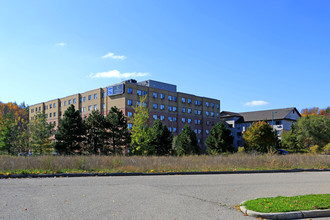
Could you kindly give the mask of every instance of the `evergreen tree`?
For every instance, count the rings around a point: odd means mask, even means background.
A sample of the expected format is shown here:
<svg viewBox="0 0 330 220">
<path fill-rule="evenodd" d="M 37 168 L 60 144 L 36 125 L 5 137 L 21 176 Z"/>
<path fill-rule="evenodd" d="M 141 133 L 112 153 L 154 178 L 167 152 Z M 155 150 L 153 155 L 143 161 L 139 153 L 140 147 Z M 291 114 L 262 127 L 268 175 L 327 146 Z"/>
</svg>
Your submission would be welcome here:
<svg viewBox="0 0 330 220">
<path fill-rule="evenodd" d="M 62 119 L 61 119 L 59 124 L 58 129 L 55 135 L 56 140 L 56 144 L 55 147 L 58 153 L 63 154 L 74 154 L 78 151 L 81 151 L 81 144 L 85 137 L 86 132 L 84 123 L 83 123 L 82 119 L 78 110 L 76 112 L 74 105 L 71 105 L 65 112 Z"/>
<path fill-rule="evenodd" d="M 166 155 L 167 155 L 170 153 L 172 146 L 171 147 L 172 140 L 173 138 L 171 133 L 168 129 L 166 125 L 163 125 L 161 121 L 158 118 L 155 122 L 154 120 L 154 124 L 151 130 L 151 142 L 150 144 L 154 150 L 155 154 L 159 156 Z"/>
<path fill-rule="evenodd" d="M 130 134 L 127 126 L 127 122 L 125 117 L 122 111 L 116 107 L 111 107 L 109 113 L 106 118 L 107 137 L 107 141 L 110 147 L 113 154 L 122 154 L 123 150 L 123 147 L 128 145 L 130 142 Z"/>
<path fill-rule="evenodd" d="M 130 123 L 134 123 L 133 124 L 131 131 L 131 152 L 129 153 L 136 155 L 151 155 L 154 153 L 154 149 L 150 146 L 151 138 L 151 132 L 149 126 L 148 128 L 149 112 L 147 108 L 147 107 L 142 106 L 145 101 L 147 96 L 145 96 L 140 98 L 140 106 L 138 106 L 134 107 L 135 113 L 131 119 L 130 118 Z"/>
<path fill-rule="evenodd" d="M 54 142 L 50 139 L 53 135 L 55 124 L 47 124 L 46 120 L 47 122 L 46 114 L 42 113 L 40 113 L 36 115 L 34 120 L 29 123 L 28 128 L 30 135 L 31 144 L 30 145 L 34 152 L 36 153 L 43 154 L 43 153 L 52 151 L 54 146 Z"/>
<path fill-rule="evenodd" d="M 212 128 L 205 142 L 205 143 L 207 147 L 207 153 L 210 154 L 218 154 L 230 151 L 234 151 L 232 146 L 233 142 L 233 138 L 231 135 L 231 131 L 225 127 L 225 125 L 221 122 L 220 121 L 217 125 Z"/>
<path fill-rule="evenodd" d="M 177 141 L 177 145 L 176 152 L 178 156 L 184 155 L 199 154 L 200 150 L 199 146 L 198 145 L 197 138 L 195 132 L 192 130 L 191 129 L 189 125 L 185 125 L 181 134 L 178 135 Z"/>
<path fill-rule="evenodd" d="M 105 152 L 104 147 L 106 139 L 106 121 L 104 116 L 97 110 L 94 110 L 85 121 L 86 130 L 87 132 L 86 137 L 86 141 L 88 145 L 88 147 L 87 151 L 94 154 L 103 153 Z"/>
<path fill-rule="evenodd" d="M 291 129 L 288 131 L 283 132 L 281 135 L 281 143 L 283 147 L 284 148 L 293 152 L 297 152 L 301 149 L 298 145 L 297 137 L 295 131 L 295 127 L 293 123 L 291 125 Z"/>
</svg>

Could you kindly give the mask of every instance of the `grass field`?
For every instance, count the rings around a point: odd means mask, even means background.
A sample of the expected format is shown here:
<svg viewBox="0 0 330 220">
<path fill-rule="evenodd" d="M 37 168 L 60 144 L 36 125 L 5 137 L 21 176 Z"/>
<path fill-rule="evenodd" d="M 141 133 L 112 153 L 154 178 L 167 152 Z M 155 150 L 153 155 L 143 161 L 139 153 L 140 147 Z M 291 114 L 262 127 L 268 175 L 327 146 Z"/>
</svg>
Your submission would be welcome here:
<svg viewBox="0 0 330 220">
<path fill-rule="evenodd" d="M 103 173 L 134 172 L 169 172 L 192 171 L 225 171 L 248 170 L 263 170 L 286 169 L 307 169 L 311 168 L 318 169 L 326 169 L 330 167 L 330 155 L 295 154 L 283 155 L 254 155 L 237 153 L 224 156 L 190 156 L 178 157 L 166 156 L 162 157 L 150 156 L 82 156 L 41 156 L 23 157 L 0 155 L 0 172 L 2 175 L 13 174 L 19 174 L 66 173 L 99 172 Z"/>
<path fill-rule="evenodd" d="M 309 195 L 297 196 L 289 197 L 285 197 L 281 196 L 270 198 L 260 198 L 252 200 L 246 201 L 243 205 L 249 210 L 265 213 L 287 212 L 294 211 L 308 210 L 323 209 L 330 209 L 330 194 L 313 194 Z"/>
</svg>

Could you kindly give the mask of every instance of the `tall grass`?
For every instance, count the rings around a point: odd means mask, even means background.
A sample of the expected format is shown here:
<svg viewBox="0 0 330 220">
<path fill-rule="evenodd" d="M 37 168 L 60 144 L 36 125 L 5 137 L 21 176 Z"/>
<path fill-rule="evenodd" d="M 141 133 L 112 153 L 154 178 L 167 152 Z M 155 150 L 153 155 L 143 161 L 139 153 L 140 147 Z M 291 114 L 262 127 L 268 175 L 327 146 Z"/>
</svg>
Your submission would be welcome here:
<svg viewBox="0 0 330 220">
<path fill-rule="evenodd" d="M 188 171 L 214 171 L 247 170 L 262 170 L 285 169 L 292 169 L 301 168 L 306 169 L 311 168 L 322 169 L 330 167 L 330 155 L 294 154 L 282 156 L 278 155 L 254 155 L 238 153 L 224 156 L 192 156 L 174 157 L 170 156 L 159 157 L 153 156 L 149 157 L 137 156 L 132 156 L 128 157 L 122 156 L 43 156 L 23 157 L 0 155 L 0 173 L 18 173 L 45 172 L 49 173 L 60 172 L 165 172 Z"/>
</svg>

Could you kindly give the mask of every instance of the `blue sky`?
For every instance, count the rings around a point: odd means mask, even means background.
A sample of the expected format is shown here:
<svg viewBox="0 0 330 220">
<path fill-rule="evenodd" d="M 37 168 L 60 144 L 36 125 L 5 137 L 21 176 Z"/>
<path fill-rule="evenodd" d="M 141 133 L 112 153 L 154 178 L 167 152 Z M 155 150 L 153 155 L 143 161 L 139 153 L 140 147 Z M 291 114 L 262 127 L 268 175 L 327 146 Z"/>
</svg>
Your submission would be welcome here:
<svg viewBox="0 0 330 220">
<path fill-rule="evenodd" d="M 15 101 L 19 103 L 24 101 L 30 105 L 113 84 L 132 77 L 139 81 L 150 79 L 176 84 L 179 91 L 214 98 L 221 99 L 221 110 L 241 112 L 276 108 L 295 107 L 299 110 L 303 108 L 316 106 L 323 108 L 330 105 L 330 1 L 308 1 L 220 0 L 178 0 L 59 1 L 25 1 L 5 0 L 0 2 L 0 101 L 5 102 Z"/>
</svg>

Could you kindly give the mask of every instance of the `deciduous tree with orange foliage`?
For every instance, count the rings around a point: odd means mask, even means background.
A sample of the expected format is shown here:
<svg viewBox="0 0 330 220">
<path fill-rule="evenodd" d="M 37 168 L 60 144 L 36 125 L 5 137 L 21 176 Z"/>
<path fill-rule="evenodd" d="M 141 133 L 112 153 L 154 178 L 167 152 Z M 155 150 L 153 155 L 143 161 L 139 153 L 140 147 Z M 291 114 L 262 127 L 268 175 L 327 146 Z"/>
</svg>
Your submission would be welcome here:
<svg viewBox="0 0 330 220">
<path fill-rule="evenodd" d="M 27 136 L 25 132 L 26 132 L 28 121 L 28 109 L 23 102 L 20 106 L 15 103 L 10 102 L 5 104 L 5 103 L 0 102 L 0 151 L 12 154 L 26 150 L 28 141 L 26 141 Z"/>
<path fill-rule="evenodd" d="M 303 117 L 317 115 L 323 115 L 329 117 L 330 117 L 330 107 L 328 107 L 325 109 L 321 109 L 317 107 L 312 107 L 314 108 L 306 108 L 301 110 L 301 116 Z"/>
</svg>

